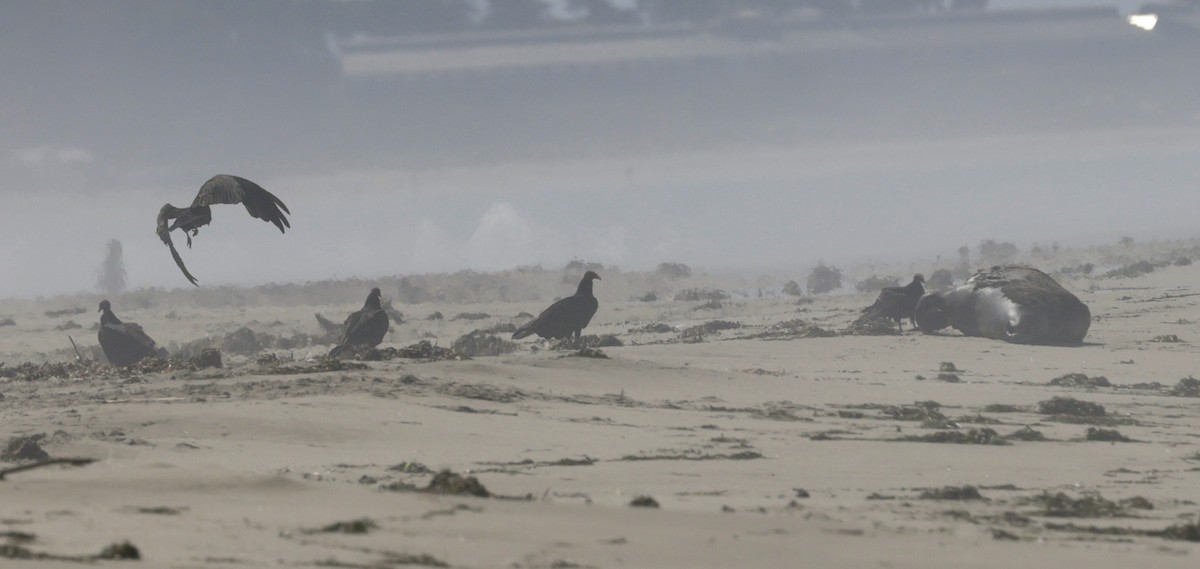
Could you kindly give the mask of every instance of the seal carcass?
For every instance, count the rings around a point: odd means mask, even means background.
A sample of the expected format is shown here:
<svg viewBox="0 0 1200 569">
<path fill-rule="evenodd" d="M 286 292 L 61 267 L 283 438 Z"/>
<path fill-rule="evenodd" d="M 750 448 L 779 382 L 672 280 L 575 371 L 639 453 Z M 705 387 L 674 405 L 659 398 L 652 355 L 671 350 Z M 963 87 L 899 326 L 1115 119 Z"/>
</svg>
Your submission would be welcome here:
<svg viewBox="0 0 1200 569">
<path fill-rule="evenodd" d="M 915 317 L 919 329 L 928 333 L 950 326 L 969 336 L 979 336 L 1024 344 L 1059 345 L 1076 345 L 1081 343 L 1089 328 L 1091 320 L 1090 311 L 1083 302 L 1042 271 L 1028 266 L 1004 265 L 979 272 L 963 284 L 948 291 L 923 295 L 916 308 Z"/>
</svg>

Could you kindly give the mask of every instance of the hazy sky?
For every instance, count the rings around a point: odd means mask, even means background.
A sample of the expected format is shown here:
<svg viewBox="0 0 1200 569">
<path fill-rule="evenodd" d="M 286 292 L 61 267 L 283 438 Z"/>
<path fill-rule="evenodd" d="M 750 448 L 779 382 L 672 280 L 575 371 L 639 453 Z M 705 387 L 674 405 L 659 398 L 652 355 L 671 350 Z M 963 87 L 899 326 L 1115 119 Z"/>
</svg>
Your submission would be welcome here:
<svg viewBox="0 0 1200 569">
<path fill-rule="evenodd" d="M 488 73 L 357 79 L 342 77 L 324 38 L 307 27 L 260 27 L 253 18 L 276 18 L 271 8 L 232 19 L 194 9 L 196 4 L 160 3 L 134 14 L 139 2 L 49 2 L 0 9 L 0 70 L 8 78 L 0 96 L 0 170 L 5 180 L 0 218 L 0 296 L 51 294 L 91 289 L 108 238 L 122 241 L 131 286 L 189 287 L 154 234 L 153 217 L 165 201 L 183 207 L 212 173 L 230 173 L 252 178 L 280 196 L 292 209 L 293 228 L 285 235 L 234 206 L 219 206 L 189 251 L 177 235 L 181 253 L 202 285 L 241 284 L 564 263 L 572 257 L 641 269 L 670 259 L 710 268 L 801 271 L 821 259 L 842 263 L 930 258 L 985 239 L 1074 244 L 1195 236 L 1200 122 L 1189 44 L 1132 30 L 1118 21 L 1009 27 L 984 40 L 942 27 L 878 35 L 870 28 L 807 33 L 792 55 Z M 823 46 L 886 44 L 885 49 Z"/>
</svg>

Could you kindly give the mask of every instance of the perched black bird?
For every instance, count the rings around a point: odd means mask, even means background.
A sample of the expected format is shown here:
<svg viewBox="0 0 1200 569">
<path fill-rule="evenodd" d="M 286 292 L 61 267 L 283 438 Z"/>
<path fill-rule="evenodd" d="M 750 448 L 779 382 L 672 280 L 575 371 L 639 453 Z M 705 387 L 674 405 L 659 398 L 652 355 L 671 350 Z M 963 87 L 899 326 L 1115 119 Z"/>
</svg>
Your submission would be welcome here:
<svg viewBox="0 0 1200 569">
<path fill-rule="evenodd" d="M 166 350 L 160 347 L 135 323 L 124 323 L 112 312 L 110 301 L 104 300 L 98 305 L 101 315 L 98 339 L 106 358 L 110 364 L 120 367 L 131 365 L 147 357 L 156 357 L 165 358 L 169 356 Z"/>
<path fill-rule="evenodd" d="M 275 224 L 283 233 L 290 224 L 285 214 L 290 212 L 285 204 L 275 196 L 255 183 L 241 177 L 226 175 L 217 175 L 205 182 L 190 207 L 180 209 L 170 204 L 163 205 L 158 215 L 156 232 L 162 241 L 169 247 L 174 260 L 185 276 L 192 284 L 198 286 L 197 279 L 189 273 L 172 242 L 170 231 L 182 228 L 187 238 L 187 246 L 191 248 L 192 236 L 197 235 L 199 228 L 211 222 L 210 206 L 216 204 L 243 204 L 251 216 Z"/>
<path fill-rule="evenodd" d="M 364 304 L 363 308 L 349 315 L 344 323 L 341 337 L 337 345 L 327 354 L 332 358 L 337 358 L 345 349 L 355 346 L 363 346 L 374 347 L 381 343 L 389 328 L 390 323 L 388 315 L 381 305 L 381 292 L 379 288 L 372 288 Z"/>
<path fill-rule="evenodd" d="M 520 339 L 535 333 L 542 338 L 553 339 L 565 338 L 572 335 L 578 340 L 582 329 L 586 327 L 598 309 L 598 302 L 593 293 L 593 280 L 601 280 L 595 272 L 587 271 L 581 280 L 575 294 L 555 302 L 530 322 L 519 328 L 512 335 L 512 339 Z"/>
<path fill-rule="evenodd" d="M 894 319 L 903 334 L 902 319 L 908 318 L 911 324 L 915 327 L 914 313 L 918 302 L 924 294 L 924 276 L 918 272 L 907 286 L 899 287 L 886 287 L 881 290 L 874 304 L 864 309 L 863 313 L 870 319 Z"/>
</svg>

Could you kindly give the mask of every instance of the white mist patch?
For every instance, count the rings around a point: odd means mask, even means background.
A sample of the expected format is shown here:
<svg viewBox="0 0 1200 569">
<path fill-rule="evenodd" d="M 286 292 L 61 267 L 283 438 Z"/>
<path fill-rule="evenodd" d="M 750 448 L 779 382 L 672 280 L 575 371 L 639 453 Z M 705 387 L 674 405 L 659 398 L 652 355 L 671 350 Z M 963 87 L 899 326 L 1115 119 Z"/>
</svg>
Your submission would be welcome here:
<svg viewBox="0 0 1200 569">
<path fill-rule="evenodd" d="M 84 166 L 94 163 L 94 155 L 87 149 L 76 147 L 62 147 L 46 145 L 18 149 L 12 153 L 12 157 L 19 163 L 28 167 L 37 168 L 57 168 L 75 166 Z"/>
<path fill-rule="evenodd" d="M 509 202 L 499 202 L 492 206 L 482 217 L 466 246 L 467 260 L 470 267 L 486 269 L 502 269 L 533 262 L 538 259 L 534 230 L 530 223 L 524 219 Z"/>
<path fill-rule="evenodd" d="M 430 219 L 422 219 L 417 222 L 411 241 L 408 260 L 411 265 L 402 272 L 424 272 L 447 271 L 458 268 L 462 260 L 458 255 L 453 254 L 449 237 L 439 224 Z"/>
</svg>

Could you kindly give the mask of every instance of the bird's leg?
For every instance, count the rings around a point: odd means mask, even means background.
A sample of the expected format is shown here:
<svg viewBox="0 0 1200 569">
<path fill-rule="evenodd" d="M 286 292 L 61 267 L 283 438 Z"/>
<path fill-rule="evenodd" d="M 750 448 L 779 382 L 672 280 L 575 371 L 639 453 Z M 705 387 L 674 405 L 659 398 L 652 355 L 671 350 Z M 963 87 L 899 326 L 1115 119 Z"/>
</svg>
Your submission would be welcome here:
<svg viewBox="0 0 1200 569">
<path fill-rule="evenodd" d="M 190 235 L 186 229 L 185 232 L 185 236 L 187 240 L 187 245 L 189 249 L 192 247 L 192 237 L 198 234 L 198 229 L 191 229 Z"/>
</svg>

